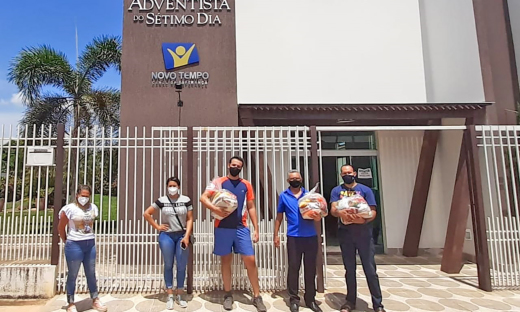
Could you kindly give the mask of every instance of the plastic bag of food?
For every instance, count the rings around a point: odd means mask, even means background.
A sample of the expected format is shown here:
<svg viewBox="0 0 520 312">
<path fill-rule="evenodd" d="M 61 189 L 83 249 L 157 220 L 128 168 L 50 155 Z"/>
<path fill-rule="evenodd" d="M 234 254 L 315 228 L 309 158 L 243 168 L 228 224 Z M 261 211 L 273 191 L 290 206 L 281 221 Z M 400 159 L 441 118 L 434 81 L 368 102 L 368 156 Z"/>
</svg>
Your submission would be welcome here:
<svg viewBox="0 0 520 312">
<path fill-rule="evenodd" d="M 306 219 L 312 219 L 310 216 L 312 211 L 316 211 L 320 212 L 322 218 L 323 217 L 327 216 L 328 212 L 327 206 L 327 202 L 324 197 L 320 194 L 316 192 L 318 186 L 318 182 L 315 187 L 301 198 L 297 201 L 303 218 Z"/>
<path fill-rule="evenodd" d="M 211 193 L 210 201 L 211 199 L 212 204 L 221 209 L 230 213 L 231 213 L 237 209 L 238 203 L 236 196 L 228 190 L 222 188 L 221 181 L 221 177 L 217 177 L 207 186 L 206 190 L 209 190 Z M 224 218 L 212 212 L 211 215 L 220 221 Z"/>
<path fill-rule="evenodd" d="M 345 196 L 340 200 L 338 202 L 337 209 L 340 210 L 348 209 L 352 214 L 357 214 L 366 219 L 372 218 L 372 211 L 370 207 L 364 198 L 357 193 L 351 196 Z M 344 224 L 350 224 L 353 222 L 348 222 L 341 218 L 341 222 Z"/>
</svg>

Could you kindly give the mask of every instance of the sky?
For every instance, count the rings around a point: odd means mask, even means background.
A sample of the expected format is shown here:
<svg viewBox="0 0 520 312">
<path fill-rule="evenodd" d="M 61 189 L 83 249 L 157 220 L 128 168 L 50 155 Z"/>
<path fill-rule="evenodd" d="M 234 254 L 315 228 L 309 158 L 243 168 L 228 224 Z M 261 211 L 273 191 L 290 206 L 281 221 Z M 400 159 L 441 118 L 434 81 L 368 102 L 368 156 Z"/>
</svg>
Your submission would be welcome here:
<svg viewBox="0 0 520 312">
<path fill-rule="evenodd" d="M 70 62 L 74 63 L 76 56 L 75 26 L 77 26 L 78 36 L 78 46 L 80 54 L 84 47 L 96 37 L 104 35 L 113 35 L 122 36 L 123 10 L 123 0 L 34 0 L 8 1 L 2 0 L 3 4 L 0 13 L 0 132 L 3 125 L 16 125 L 21 118 L 24 110 L 24 103 L 19 95 L 17 87 L 7 81 L 8 69 L 12 59 L 24 48 L 44 45 L 49 45 L 65 54 Z M 104 75 L 95 85 L 120 88 L 120 75 L 114 69 Z"/>
</svg>

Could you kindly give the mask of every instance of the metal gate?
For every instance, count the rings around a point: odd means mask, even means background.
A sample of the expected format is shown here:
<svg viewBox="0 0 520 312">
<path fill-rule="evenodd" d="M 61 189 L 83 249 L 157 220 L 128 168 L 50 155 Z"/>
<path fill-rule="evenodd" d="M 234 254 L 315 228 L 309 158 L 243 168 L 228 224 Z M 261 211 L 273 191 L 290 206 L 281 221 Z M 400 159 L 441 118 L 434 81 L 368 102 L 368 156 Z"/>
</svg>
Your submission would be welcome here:
<svg viewBox="0 0 520 312">
<path fill-rule="evenodd" d="M 520 221 L 519 217 L 520 193 L 520 126 L 476 126 L 477 137 L 481 161 L 483 186 L 483 194 L 486 211 L 487 227 L 487 235 L 490 257 L 492 289 L 515 289 L 520 288 Z"/>
</svg>

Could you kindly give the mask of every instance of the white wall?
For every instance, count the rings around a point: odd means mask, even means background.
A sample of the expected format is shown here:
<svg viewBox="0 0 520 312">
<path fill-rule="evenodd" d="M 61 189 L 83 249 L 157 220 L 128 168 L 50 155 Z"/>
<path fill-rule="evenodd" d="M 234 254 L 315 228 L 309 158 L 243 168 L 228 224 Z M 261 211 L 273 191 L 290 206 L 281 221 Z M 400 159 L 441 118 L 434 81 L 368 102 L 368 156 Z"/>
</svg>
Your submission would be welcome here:
<svg viewBox="0 0 520 312">
<path fill-rule="evenodd" d="M 450 212 L 453 193 L 462 139 L 462 131 L 449 131 L 441 131 L 437 147 L 429 192 L 420 244 L 419 248 L 443 248 L 445 243 L 448 220 Z M 442 126 L 459 125 L 464 125 L 464 119 L 449 119 L 442 122 Z"/>
<path fill-rule="evenodd" d="M 380 131 L 378 135 L 378 147 L 382 188 L 383 214 L 385 225 L 386 248 L 402 248 L 404 242 L 412 197 L 423 138 L 423 131 Z M 462 135 L 461 131 L 441 131 L 435 157 L 434 165 L 419 248 L 443 248 L 446 236 L 447 225 L 451 204 Z M 463 119 L 443 120 L 443 125 L 457 125 L 464 124 Z"/>
<path fill-rule="evenodd" d="M 479 52 L 475 23 L 473 0 L 419 0 L 420 5 L 425 75 L 428 102 L 484 102 L 484 94 Z"/>
<path fill-rule="evenodd" d="M 380 168 L 380 173 L 382 192 L 382 203 L 384 222 L 385 226 L 384 233 L 387 248 L 402 248 L 403 246 L 406 229 L 419 158 L 422 144 L 423 135 L 423 131 L 382 131 L 377 133 Z"/>
<path fill-rule="evenodd" d="M 265 104 L 306 103 L 328 104 L 333 103 L 381 103 L 426 102 L 419 5 L 418 0 L 330 0 L 326 1 L 304 0 L 236 0 L 236 11 L 238 104 L 259 103 Z"/>
</svg>

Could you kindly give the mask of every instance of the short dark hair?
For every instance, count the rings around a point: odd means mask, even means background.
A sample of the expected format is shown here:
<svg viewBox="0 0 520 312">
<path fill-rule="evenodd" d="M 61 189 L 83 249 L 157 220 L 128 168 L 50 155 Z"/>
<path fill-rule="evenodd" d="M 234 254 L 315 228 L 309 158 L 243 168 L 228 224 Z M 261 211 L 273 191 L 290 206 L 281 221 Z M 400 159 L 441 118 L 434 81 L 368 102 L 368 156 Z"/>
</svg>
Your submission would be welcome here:
<svg viewBox="0 0 520 312">
<path fill-rule="evenodd" d="M 357 170 L 353 165 L 347 164 L 345 164 L 341 166 L 340 171 L 342 171 L 342 168 L 345 167 L 349 166 L 352 167 L 353 171 L 356 172 L 357 172 Z"/>
<path fill-rule="evenodd" d="M 228 164 L 232 164 L 231 163 L 233 159 L 239 160 L 242 164 L 242 166 L 245 164 L 244 159 L 238 156 L 234 156 L 230 158 Z"/>
<path fill-rule="evenodd" d="M 180 180 L 176 177 L 171 177 L 167 179 L 166 182 L 167 187 L 170 181 L 171 182 L 176 182 L 179 188 L 181 185 L 181 184 Z"/>
<path fill-rule="evenodd" d="M 76 193 L 77 194 L 79 195 L 80 194 L 82 190 L 86 190 L 88 191 L 90 195 L 92 195 L 92 191 L 90 186 L 88 185 L 82 185 L 82 184 L 78 186 Z"/>
</svg>

